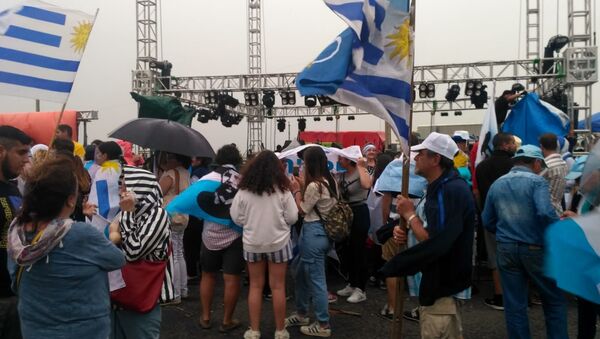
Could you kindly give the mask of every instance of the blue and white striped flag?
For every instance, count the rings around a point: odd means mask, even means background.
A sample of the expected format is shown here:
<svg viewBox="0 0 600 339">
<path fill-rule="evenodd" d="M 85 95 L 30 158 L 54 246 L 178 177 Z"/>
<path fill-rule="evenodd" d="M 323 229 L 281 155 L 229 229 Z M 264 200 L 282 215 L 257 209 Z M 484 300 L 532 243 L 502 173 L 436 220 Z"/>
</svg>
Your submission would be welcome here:
<svg viewBox="0 0 600 339">
<path fill-rule="evenodd" d="M 408 154 L 409 119 L 412 101 L 412 68 L 414 28 L 411 24 L 411 11 L 414 11 L 414 6 L 409 10 L 409 0 L 325 0 L 326 4 L 348 24 L 349 28 L 343 32 L 312 62 L 298 75 L 296 84 L 302 95 L 326 95 L 339 102 L 360 108 L 385 120 L 392 128 L 400 140 L 404 153 Z"/>
<path fill-rule="evenodd" d="M 0 12 L 0 94 L 27 97 L 61 103 L 65 103 L 72 88 L 76 73 L 94 21 L 94 16 L 81 12 L 62 8 L 35 0 L 27 0 L 16 7 Z"/>
<path fill-rule="evenodd" d="M 594 303 L 600 304 L 600 228 L 598 224 L 600 217 L 600 211 L 595 211 L 579 217 L 566 219 L 549 226 L 545 233 L 545 246 L 546 250 L 545 265 L 545 274 L 554 279 L 560 288 Z"/>
</svg>

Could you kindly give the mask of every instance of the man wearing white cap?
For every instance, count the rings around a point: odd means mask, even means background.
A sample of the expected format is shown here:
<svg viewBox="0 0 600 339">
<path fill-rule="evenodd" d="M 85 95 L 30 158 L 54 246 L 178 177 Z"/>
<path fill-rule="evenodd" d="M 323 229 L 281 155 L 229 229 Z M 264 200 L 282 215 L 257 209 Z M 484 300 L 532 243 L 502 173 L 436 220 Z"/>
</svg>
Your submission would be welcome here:
<svg viewBox="0 0 600 339">
<path fill-rule="evenodd" d="M 428 183 L 425 198 L 424 215 L 417 216 L 413 203 L 409 199 L 399 198 L 396 211 L 407 221 L 407 227 L 418 233 L 428 235 L 419 244 L 400 253 L 390 260 L 381 270 L 384 275 L 389 277 L 413 275 L 418 272 L 422 273 L 419 296 L 421 338 L 462 338 L 462 328 L 459 309 L 459 304 L 453 296 L 471 286 L 472 257 L 475 217 L 475 203 L 468 185 L 453 168 L 453 158 L 459 150 L 450 136 L 433 132 L 420 144 L 412 147 L 411 151 L 417 151 L 415 173 L 425 178 Z M 397 226 L 394 231 L 394 238 L 400 241 L 405 238 L 406 231 Z M 427 230 L 422 229 L 425 219 L 427 223 Z"/>
</svg>

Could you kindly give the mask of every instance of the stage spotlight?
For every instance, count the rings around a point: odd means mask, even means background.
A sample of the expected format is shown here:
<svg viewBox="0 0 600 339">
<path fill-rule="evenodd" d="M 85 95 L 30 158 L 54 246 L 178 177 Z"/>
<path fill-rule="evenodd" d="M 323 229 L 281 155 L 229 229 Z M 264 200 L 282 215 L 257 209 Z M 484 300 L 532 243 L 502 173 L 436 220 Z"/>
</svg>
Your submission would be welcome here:
<svg viewBox="0 0 600 339">
<path fill-rule="evenodd" d="M 421 83 L 418 88 L 419 90 L 419 96 L 421 99 L 428 98 L 434 98 L 435 96 L 435 85 L 432 83 Z"/>
<path fill-rule="evenodd" d="M 308 95 L 310 96 L 305 96 L 304 99 L 305 106 L 309 107 L 313 107 L 316 106 L 317 102 L 317 100 L 316 96 L 312 95 Z"/>
<path fill-rule="evenodd" d="M 225 93 L 223 93 L 218 95 L 218 99 L 219 103 L 222 103 L 229 107 L 234 108 L 238 106 L 239 105 L 239 101 L 235 98 L 229 94 Z"/>
<path fill-rule="evenodd" d="M 321 118 L 319 117 L 315 117 L 312 119 L 316 122 L 322 121 L 321 120 Z"/>
<path fill-rule="evenodd" d="M 298 119 L 298 130 L 301 132 L 305 131 L 306 127 L 306 120 L 305 118 L 302 118 Z"/>
<path fill-rule="evenodd" d="M 282 105 L 295 105 L 296 103 L 296 98 L 295 91 L 287 90 L 280 90 L 279 93 L 281 97 Z"/>
<path fill-rule="evenodd" d="M 259 103 L 258 98 L 258 93 L 256 92 L 245 92 L 244 95 L 245 105 L 248 106 L 258 106 Z"/>
<path fill-rule="evenodd" d="M 475 88 L 471 96 L 471 103 L 478 109 L 482 109 L 486 103 L 488 98 L 487 97 L 488 95 L 486 90 L 485 92 L 486 85 L 483 85 L 480 81 L 477 83 L 475 83 Z"/>
<path fill-rule="evenodd" d="M 355 120 L 355 116 L 351 115 L 349 117 L 348 115 L 348 120 Z"/>
<path fill-rule="evenodd" d="M 262 103 L 265 107 L 269 109 L 274 107 L 275 102 L 275 98 L 274 91 L 270 90 L 267 90 L 263 91 Z"/>
<path fill-rule="evenodd" d="M 326 119 L 326 121 L 333 121 L 333 117 L 329 116 L 327 116 Z"/>
<path fill-rule="evenodd" d="M 445 97 L 448 102 L 455 102 L 460 93 L 460 87 L 458 84 L 454 84 L 456 85 L 453 85 L 449 88 L 447 93 Z"/>
<path fill-rule="evenodd" d="M 448 116 L 448 112 L 442 112 L 439 114 L 443 117 L 447 117 Z"/>
<path fill-rule="evenodd" d="M 282 118 L 277 120 L 277 128 L 279 132 L 284 132 L 286 124 L 286 120 Z"/>
<path fill-rule="evenodd" d="M 216 91 L 207 91 L 209 92 L 205 92 L 204 97 L 206 103 L 209 104 L 216 104 L 218 100 L 219 93 Z"/>
<path fill-rule="evenodd" d="M 198 110 L 197 111 L 197 121 L 201 123 L 208 123 L 211 118 L 212 118 L 213 112 L 209 111 L 211 110 L 204 109 L 200 109 Z"/>
<path fill-rule="evenodd" d="M 454 114 L 454 116 L 462 116 L 462 111 L 455 111 Z"/>
</svg>

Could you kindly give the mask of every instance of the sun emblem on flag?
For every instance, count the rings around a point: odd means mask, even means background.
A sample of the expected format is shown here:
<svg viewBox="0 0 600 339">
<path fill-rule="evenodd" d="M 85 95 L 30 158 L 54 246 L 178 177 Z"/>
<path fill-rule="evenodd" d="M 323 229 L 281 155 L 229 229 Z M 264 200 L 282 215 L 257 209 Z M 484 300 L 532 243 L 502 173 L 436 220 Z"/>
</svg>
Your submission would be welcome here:
<svg viewBox="0 0 600 339">
<path fill-rule="evenodd" d="M 393 46 L 393 51 L 391 52 L 390 59 L 394 59 L 399 56 L 399 61 L 403 60 L 410 56 L 411 39 L 410 28 L 410 21 L 408 18 L 398 27 L 396 27 L 396 32 L 392 34 L 387 35 L 386 38 L 392 40 L 384 46 L 387 47 Z"/>
<path fill-rule="evenodd" d="M 92 23 L 85 21 L 83 21 L 73 28 L 72 36 L 70 40 L 71 46 L 76 52 L 81 54 L 85 48 L 92 28 Z"/>
</svg>

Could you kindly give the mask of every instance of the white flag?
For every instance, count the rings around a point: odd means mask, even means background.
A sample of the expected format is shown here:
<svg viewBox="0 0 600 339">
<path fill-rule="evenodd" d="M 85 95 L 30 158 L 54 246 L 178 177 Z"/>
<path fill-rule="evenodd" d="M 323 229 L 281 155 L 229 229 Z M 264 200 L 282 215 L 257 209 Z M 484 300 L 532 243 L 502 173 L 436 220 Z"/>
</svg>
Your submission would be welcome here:
<svg viewBox="0 0 600 339">
<path fill-rule="evenodd" d="M 66 9 L 35 0 L 27 0 L 16 7 L 0 12 L 0 94 L 25 97 L 61 103 L 66 102 L 72 87 L 78 67 L 89 37 L 94 21 L 94 16 L 78 11 Z"/>
<path fill-rule="evenodd" d="M 475 165 L 476 166 L 482 161 L 486 158 L 486 154 L 490 154 L 493 150 L 492 142 L 493 138 L 498 132 L 494 100 L 491 97 L 488 101 L 488 108 L 485 114 L 484 119 L 479 136 L 479 140 Z"/>
</svg>

